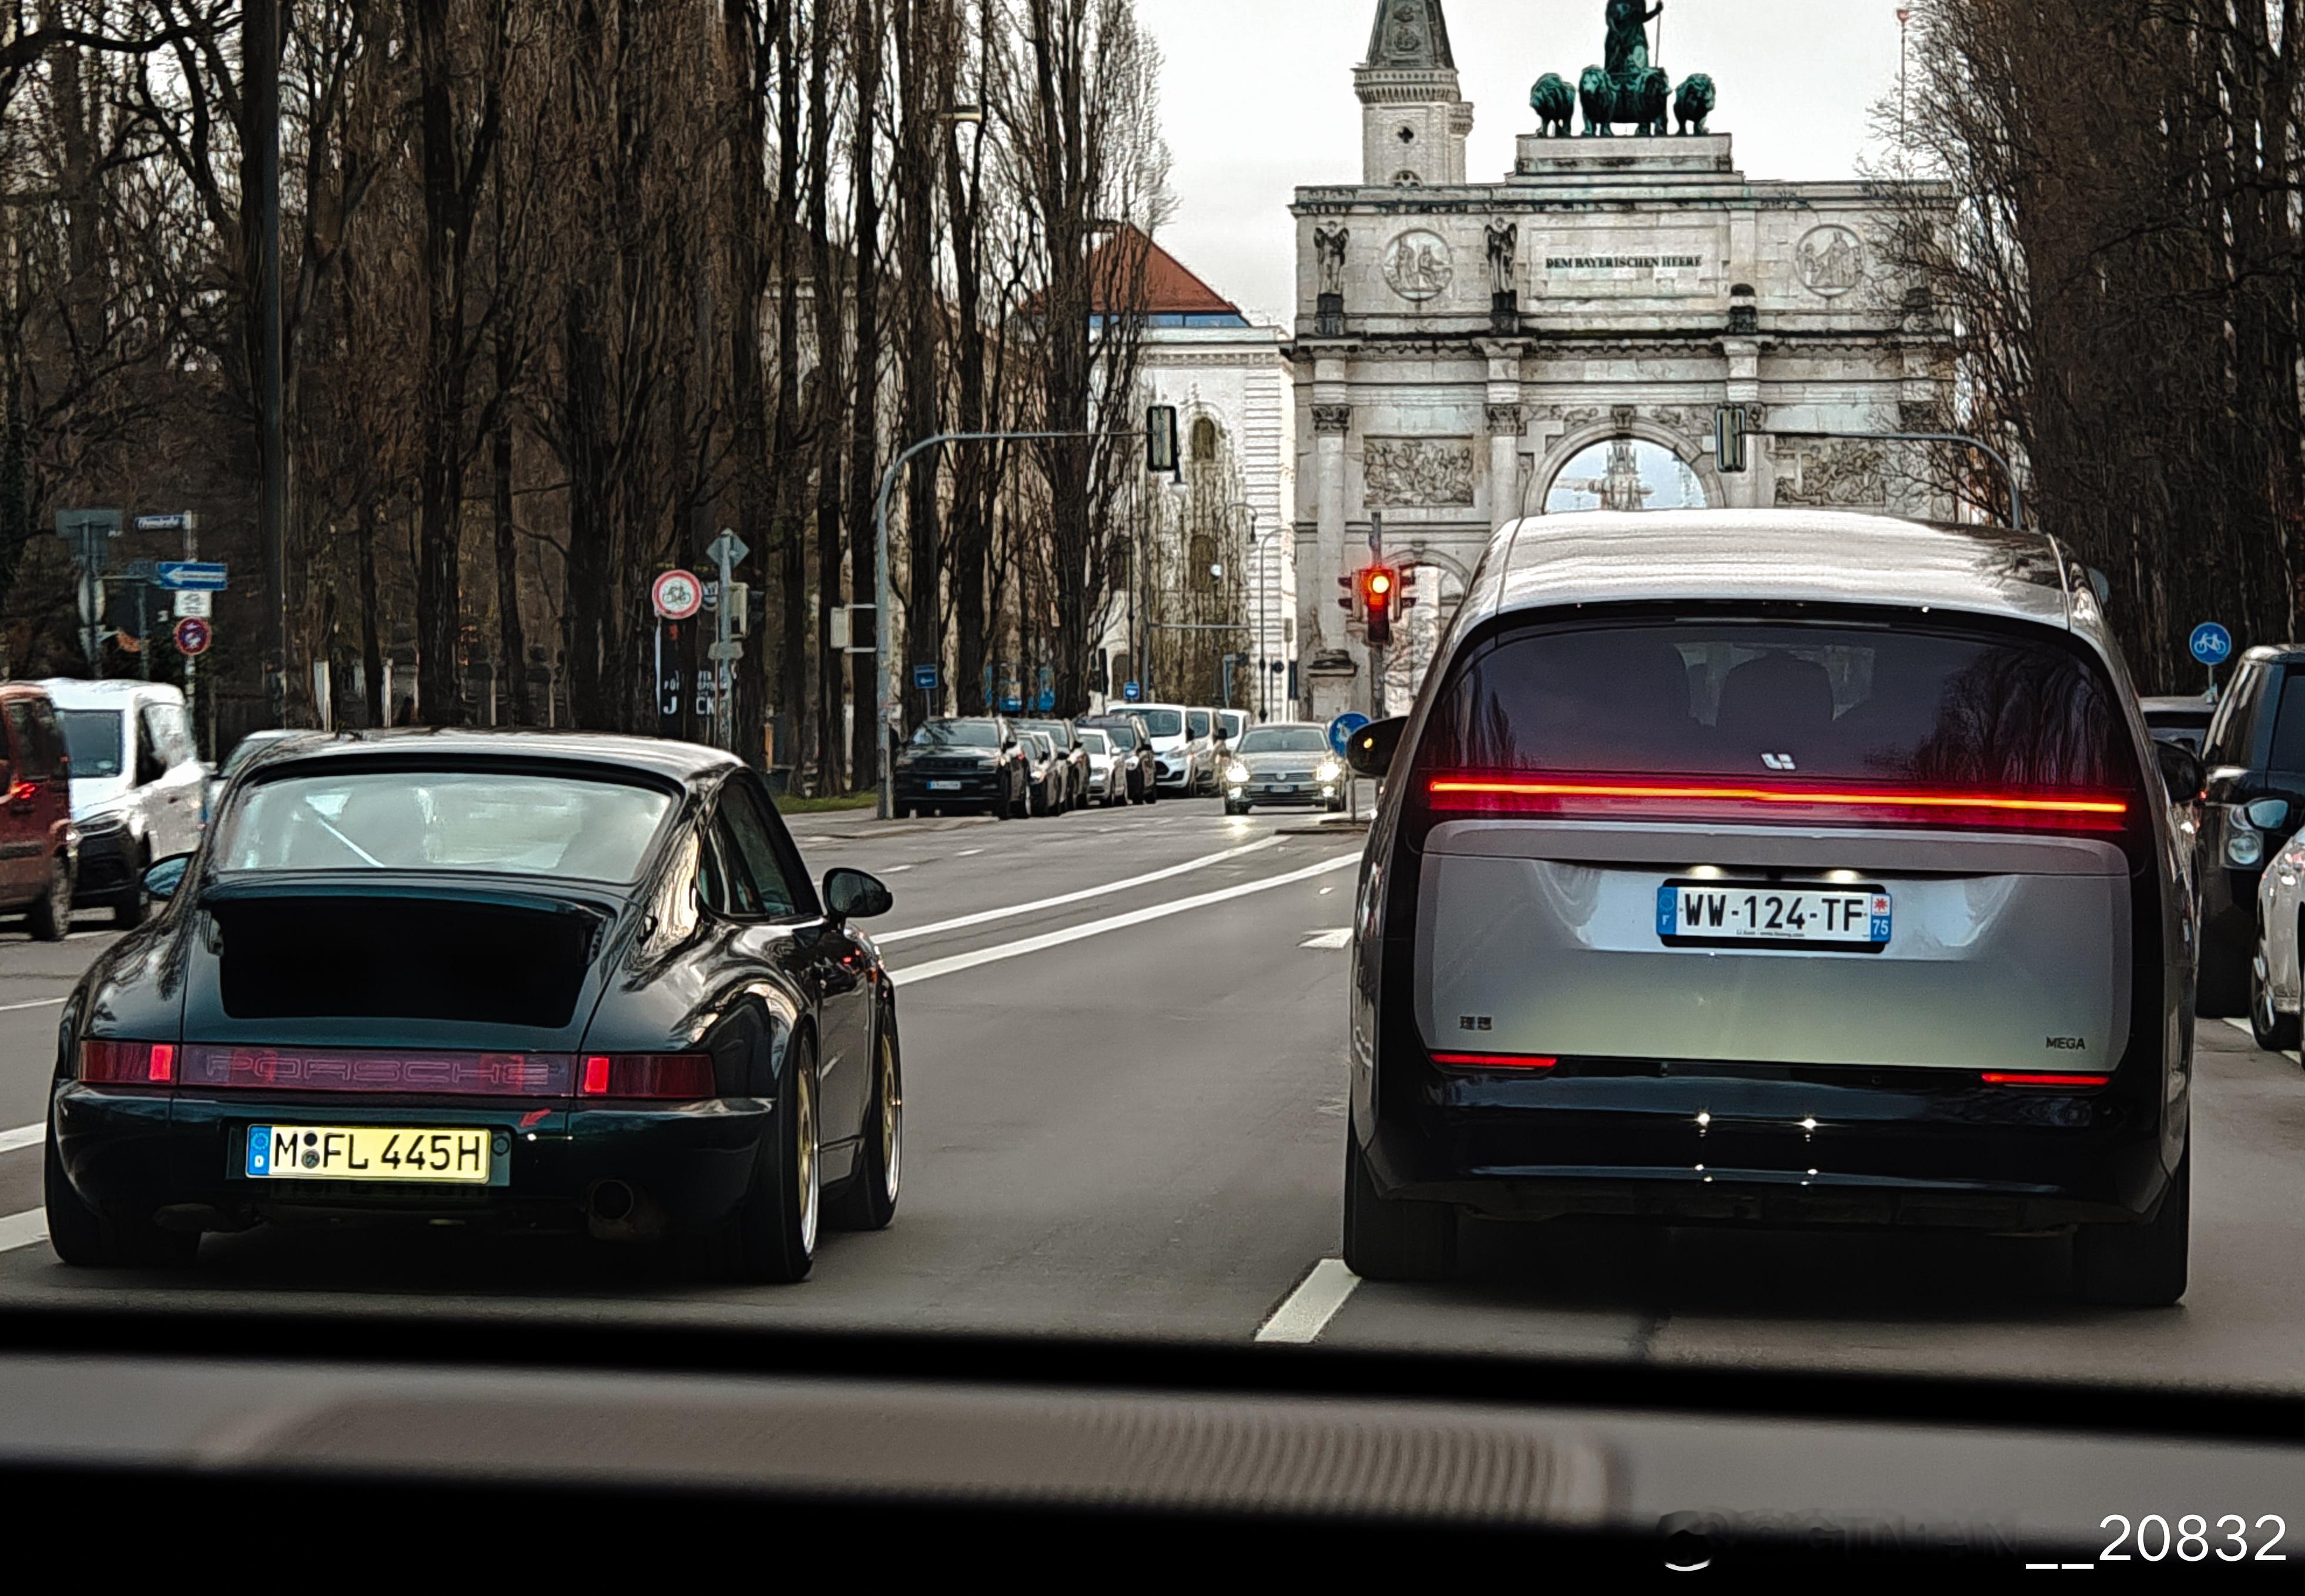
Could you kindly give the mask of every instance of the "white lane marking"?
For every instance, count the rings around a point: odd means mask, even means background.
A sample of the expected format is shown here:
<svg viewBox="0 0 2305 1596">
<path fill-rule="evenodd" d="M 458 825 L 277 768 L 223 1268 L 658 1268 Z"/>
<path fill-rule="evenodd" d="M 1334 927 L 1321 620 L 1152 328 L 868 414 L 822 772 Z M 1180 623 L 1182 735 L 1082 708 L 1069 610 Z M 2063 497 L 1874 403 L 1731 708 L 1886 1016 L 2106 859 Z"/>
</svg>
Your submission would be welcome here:
<svg viewBox="0 0 2305 1596">
<path fill-rule="evenodd" d="M 982 854 L 987 850 L 981 848 L 962 850 L 955 856 L 958 858 L 966 858 Z"/>
<path fill-rule="evenodd" d="M 1302 1346 L 1313 1344 L 1361 1283 L 1340 1258 L 1323 1259 L 1255 1333 L 1256 1342 Z"/>
<path fill-rule="evenodd" d="M 922 927 L 897 930 L 874 936 L 874 940 L 880 946 L 940 934 L 1059 907 L 1155 883 L 1275 845 L 1271 839 L 1263 842 L 1233 848 L 1144 875 L 1036 902 L 980 913 Z"/>
<path fill-rule="evenodd" d="M 43 1210 L 34 1210 L 0 1218 L 0 1252 L 11 1251 L 44 1242 L 47 1235 L 45 1213 Z"/>
<path fill-rule="evenodd" d="M 1343 928 L 1314 933 L 1299 943 L 1299 948 L 1330 950 L 1342 949 L 1349 946 L 1353 934 L 1351 928 Z"/>
<path fill-rule="evenodd" d="M 13 1012 L 47 1006 L 58 1006 L 68 1001 L 64 997 L 54 998 L 0 1004 L 0 1013 Z"/>
<path fill-rule="evenodd" d="M 39 1123 L 0 1132 L 0 1154 L 39 1144 L 44 1141 L 45 1123 Z"/>
<path fill-rule="evenodd" d="M 900 986 L 906 986 L 1037 952 L 1310 879 L 1319 875 L 1360 864 L 1359 854 L 1348 854 L 1287 874 L 1152 906 L 1058 931 L 890 972 L 889 981 Z"/>
<path fill-rule="evenodd" d="M 915 868 L 912 865 L 907 864 L 885 867 L 880 871 L 883 875 L 907 872 Z"/>
<path fill-rule="evenodd" d="M 2224 1017 L 2222 1023 L 2254 1039 L 2253 1028 L 2249 1021 L 2243 1018 Z"/>
</svg>

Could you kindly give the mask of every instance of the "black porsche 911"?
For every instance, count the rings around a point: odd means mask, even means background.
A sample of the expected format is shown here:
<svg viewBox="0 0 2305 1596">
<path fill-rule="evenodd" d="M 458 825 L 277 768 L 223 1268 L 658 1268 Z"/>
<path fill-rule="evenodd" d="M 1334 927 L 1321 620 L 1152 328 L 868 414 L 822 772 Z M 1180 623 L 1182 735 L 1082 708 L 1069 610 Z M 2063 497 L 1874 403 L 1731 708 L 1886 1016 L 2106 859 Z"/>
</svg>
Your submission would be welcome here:
<svg viewBox="0 0 2305 1596">
<path fill-rule="evenodd" d="M 776 1283 L 808 1274 L 820 1224 L 878 1229 L 894 1217 L 902 1170 L 902 1085 L 894 993 L 873 944 L 851 923 L 889 910 L 888 889 L 861 871 L 832 870 L 818 893 L 758 777 L 722 752 L 684 744 L 585 734 L 416 732 L 289 739 L 259 755 L 229 785 L 202 851 L 152 867 L 157 918 L 100 957 L 67 1001 L 48 1119 L 45 1197 L 51 1244 L 70 1265 L 165 1264 L 190 1260 L 202 1235 L 271 1222 L 431 1221 L 587 1230 L 601 1239 L 676 1241 L 710 1275 Z"/>
</svg>

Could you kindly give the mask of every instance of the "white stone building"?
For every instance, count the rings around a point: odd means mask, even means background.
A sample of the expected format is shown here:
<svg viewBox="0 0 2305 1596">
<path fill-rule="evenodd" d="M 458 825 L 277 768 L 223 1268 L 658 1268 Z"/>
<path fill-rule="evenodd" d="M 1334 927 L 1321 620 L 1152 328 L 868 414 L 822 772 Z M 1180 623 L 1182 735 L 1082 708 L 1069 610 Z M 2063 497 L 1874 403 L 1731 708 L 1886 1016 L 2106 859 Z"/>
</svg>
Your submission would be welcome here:
<svg viewBox="0 0 2305 1596">
<path fill-rule="evenodd" d="M 1444 609 L 1496 526 L 1584 500 L 1653 499 L 1660 480 L 1675 497 L 1715 506 L 1825 505 L 1949 516 L 1907 445 L 1756 437 L 1748 474 L 1722 476 L 1713 459 L 1715 408 L 1741 403 L 1772 433 L 1909 431 L 1950 410 L 1951 362 L 1935 317 L 1885 265 L 1892 200 L 1858 182 L 1754 182 L 1739 173 L 1726 133 L 1647 138 L 1521 136 L 1515 170 L 1492 182 L 1467 182 L 1464 152 L 1473 109 L 1462 100 L 1442 0 L 1378 0 L 1369 53 L 1354 82 L 1365 109 L 1365 173 L 1360 185 L 1299 189 L 1297 339 L 1298 638 L 1312 714 L 1377 706 L 1364 641 L 1338 604 L 1337 579 L 1369 564 L 1372 525 L 1379 520 L 1387 562 L 1415 567 L 1430 609 Z M 1596 3 L 1586 30 L 1563 30 L 1533 68 L 1576 83 L 1603 31 Z M 1387 708 L 1399 712 L 1424 663 L 1389 659 Z M 1429 655 L 1434 616 L 1412 615 L 1416 637 Z M 1645 488 L 1636 450 L 1656 455 Z"/>
</svg>

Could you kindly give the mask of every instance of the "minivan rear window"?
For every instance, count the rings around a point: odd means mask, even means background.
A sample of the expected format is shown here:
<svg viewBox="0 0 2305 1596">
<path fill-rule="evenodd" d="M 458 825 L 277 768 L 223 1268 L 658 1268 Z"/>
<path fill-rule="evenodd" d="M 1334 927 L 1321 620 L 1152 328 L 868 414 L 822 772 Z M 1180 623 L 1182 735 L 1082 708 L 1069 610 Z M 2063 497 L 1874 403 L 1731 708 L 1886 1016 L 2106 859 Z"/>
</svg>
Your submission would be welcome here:
<svg viewBox="0 0 2305 1596">
<path fill-rule="evenodd" d="M 2123 725 L 2106 679 L 2071 652 L 2050 644 L 1945 631 L 1691 619 L 1667 624 L 1535 632 L 1510 637 L 1467 663 L 1437 701 L 1417 756 L 1423 772 L 1569 772 L 1919 783 L 1956 787 L 2132 788 L 2135 767 L 2116 732 Z"/>
</svg>

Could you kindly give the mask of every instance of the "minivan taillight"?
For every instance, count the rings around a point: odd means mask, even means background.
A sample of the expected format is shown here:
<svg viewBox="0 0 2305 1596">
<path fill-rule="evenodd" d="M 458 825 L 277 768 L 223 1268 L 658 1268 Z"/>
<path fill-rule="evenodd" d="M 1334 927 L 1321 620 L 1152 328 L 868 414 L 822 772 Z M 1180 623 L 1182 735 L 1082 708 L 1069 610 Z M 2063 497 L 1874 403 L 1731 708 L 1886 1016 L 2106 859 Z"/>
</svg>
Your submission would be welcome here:
<svg viewBox="0 0 2305 1596">
<path fill-rule="evenodd" d="M 85 1082 L 118 1085 L 169 1086 L 174 1083 L 177 1050 L 175 1044 L 87 1039 L 79 1045 L 79 1079 Z"/>
<path fill-rule="evenodd" d="M 1552 774 L 1497 774 L 1458 771 L 1433 776 L 1427 784 L 1427 798 L 1434 811 L 1544 815 L 1582 819 L 1802 819 L 1847 824 L 1929 824 L 2118 833 L 2126 827 L 2132 806 L 2126 797 L 2105 793 L 1968 789 L 1915 785 Z"/>
<path fill-rule="evenodd" d="M 718 1095 L 712 1060 L 708 1054 L 675 1054 L 668 1055 L 592 1055 L 583 1057 L 578 1094 L 583 1098 L 639 1099 L 705 1100 Z"/>
</svg>

